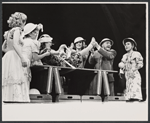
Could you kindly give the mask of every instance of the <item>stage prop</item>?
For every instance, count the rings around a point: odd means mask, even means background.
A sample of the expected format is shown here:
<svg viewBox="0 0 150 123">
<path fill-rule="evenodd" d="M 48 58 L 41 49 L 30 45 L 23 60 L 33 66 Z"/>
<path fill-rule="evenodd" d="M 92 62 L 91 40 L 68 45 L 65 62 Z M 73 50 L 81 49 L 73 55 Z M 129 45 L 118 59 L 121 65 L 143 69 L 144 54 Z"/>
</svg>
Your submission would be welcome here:
<svg viewBox="0 0 150 123">
<path fill-rule="evenodd" d="M 81 96 L 81 101 L 84 102 L 101 102 L 102 100 L 102 99 L 99 95 L 95 96 L 91 95 L 85 95 Z"/>
<path fill-rule="evenodd" d="M 30 94 L 30 99 L 31 103 L 45 103 L 48 102 L 46 103 L 52 102 L 52 96 L 48 94 Z"/>
<path fill-rule="evenodd" d="M 32 78 L 30 85 L 30 89 L 35 88 L 40 91 L 41 94 L 48 94 L 52 92 L 52 88 L 53 76 L 53 67 L 52 67 L 48 65 L 40 65 L 36 66 L 32 66 L 31 68 Z"/>
<path fill-rule="evenodd" d="M 52 96 L 54 102 L 62 100 L 85 100 L 83 101 L 90 99 L 88 100 L 93 100 L 100 101 L 101 99 L 100 94 L 101 96 L 102 88 L 102 84 L 103 82 L 104 94 L 107 96 L 111 95 L 110 94 L 109 85 L 108 81 L 107 74 L 118 72 L 116 71 L 101 70 L 95 69 L 87 69 L 79 68 L 73 69 L 69 67 L 61 67 L 45 65 L 40 65 L 36 66 L 32 66 L 31 69 L 32 74 L 31 89 L 34 88 L 38 89 L 39 90 L 41 94 L 48 94 Z M 98 81 L 93 81 L 95 79 Z"/>
<path fill-rule="evenodd" d="M 100 74 L 101 76 L 101 72 L 99 70 L 89 69 L 76 69 L 60 67 L 54 67 L 54 76 L 56 77 L 55 80 L 56 89 L 56 93 L 60 94 L 69 95 L 82 95 L 89 94 L 89 91 L 94 91 L 92 90 L 90 90 L 91 82 L 95 76 L 96 74 Z M 97 88 L 93 89 L 96 90 L 95 95 L 98 95 L 100 90 L 99 88 Z M 97 83 L 97 84 L 102 81 L 99 80 Z M 63 78 L 65 79 L 62 79 Z"/>
<path fill-rule="evenodd" d="M 81 102 L 81 96 L 79 95 L 60 95 L 62 94 L 56 96 L 56 102 Z"/>
<path fill-rule="evenodd" d="M 104 99 L 104 101 L 126 101 L 124 96 L 106 96 Z"/>
</svg>

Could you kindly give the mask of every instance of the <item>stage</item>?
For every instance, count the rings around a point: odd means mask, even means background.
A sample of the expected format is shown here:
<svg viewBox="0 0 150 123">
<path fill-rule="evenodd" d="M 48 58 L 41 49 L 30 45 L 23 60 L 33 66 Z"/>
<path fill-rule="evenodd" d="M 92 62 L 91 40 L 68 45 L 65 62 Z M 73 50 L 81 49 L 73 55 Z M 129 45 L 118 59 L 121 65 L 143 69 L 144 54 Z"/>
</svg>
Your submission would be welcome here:
<svg viewBox="0 0 150 123">
<path fill-rule="evenodd" d="M 147 121 L 148 119 L 148 105 L 147 101 L 145 102 L 133 102 L 117 101 L 102 102 L 98 101 L 87 101 L 83 102 L 79 101 L 68 101 L 64 102 L 60 102 L 54 103 L 50 102 L 46 103 L 8 103 L 2 104 L 2 121 Z"/>
</svg>

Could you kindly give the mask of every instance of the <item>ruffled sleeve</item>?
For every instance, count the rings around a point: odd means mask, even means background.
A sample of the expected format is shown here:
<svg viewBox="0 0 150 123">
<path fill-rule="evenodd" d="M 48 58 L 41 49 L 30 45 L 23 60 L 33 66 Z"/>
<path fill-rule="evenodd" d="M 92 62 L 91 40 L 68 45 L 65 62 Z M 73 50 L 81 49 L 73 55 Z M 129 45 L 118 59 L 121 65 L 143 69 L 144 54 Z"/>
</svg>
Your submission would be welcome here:
<svg viewBox="0 0 150 123">
<path fill-rule="evenodd" d="M 22 31 L 21 28 L 17 27 L 13 28 L 7 32 L 6 31 L 5 37 L 7 33 L 7 37 L 4 38 L 8 39 L 13 39 L 14 33 L 15 31 L 19 30 L 19 31 L 21 35 Z"/>
<path fill-rule="evenodd" d="M 142 55 L 138 52 L 134 52 L 133 56 L 133 60 L 134 58 L 136 63 L 137 63 L 137 68 L 139 69 L 143 67 L 143 59 Z"/>
</svg>

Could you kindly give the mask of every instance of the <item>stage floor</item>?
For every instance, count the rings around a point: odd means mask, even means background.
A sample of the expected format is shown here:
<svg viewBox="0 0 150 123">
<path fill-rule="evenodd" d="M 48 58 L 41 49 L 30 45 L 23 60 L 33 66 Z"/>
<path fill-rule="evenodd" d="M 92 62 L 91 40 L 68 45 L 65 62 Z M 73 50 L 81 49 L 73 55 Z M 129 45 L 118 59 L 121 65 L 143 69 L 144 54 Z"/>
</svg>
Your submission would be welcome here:
<svg viewBox="0 0 150 123">
<path fill-rule="evenodd" d="M 123 101 L 119 101 L 99 102 L 91 102 L 93 101 L 87 102 L 89 101 L 84 102 L 76 101 L 69 102 L 65 101 L 67 102 L 49 103 L 6 103 L 2 104 L 2 121 L 147 121 L 148 119 L 148 105 L 147 101 L 145 102 L 134 102 L 130 103 Z"/>
</svg>

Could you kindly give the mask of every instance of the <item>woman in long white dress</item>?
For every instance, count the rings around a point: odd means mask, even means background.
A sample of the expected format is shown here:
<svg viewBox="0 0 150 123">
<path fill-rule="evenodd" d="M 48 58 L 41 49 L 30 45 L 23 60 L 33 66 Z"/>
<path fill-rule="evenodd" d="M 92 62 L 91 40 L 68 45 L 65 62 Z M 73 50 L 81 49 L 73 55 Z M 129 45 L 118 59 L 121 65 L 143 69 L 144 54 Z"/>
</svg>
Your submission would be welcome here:
<svg viewBox="0 0 150 123">
<path fill-rule="evenodd" d="M 141 54 L 139 53 L 141 52 L 135 51 L 137 46 L 137 45 L 134 39 L 132 38 L 126 38 L 123 40 L 123 44 L 125 47 L 125 51 L 126 49 L 127 53 L 123 55 L 123 57 L 120 63 L 119 62 L 120 72 L 125 74 L 126 82 L 126 88 L 124 94 L 124 95 L 126 99 L 127 100 L 134 101 L 138 101 L 142 100 L 141 83 L 141 76 L 138 70 L 142 68 L 143 66 L 143 58 Z"/>
<path fill-rule="evenodd" d="M 6 46 L 6 47 L 2 50 L 6 52 L 2 58 L 2 101 L 23 102 L 28 102 L 30 101 L 29 96 L 28 79 L 25 73 L 27 64 L 27 62 L 23 56 L 21 50 L 23 45 L 20 39 L 20 35 L 22 34 L 22 31 L 27 19 L 27 17 L 24 13 L 18 12 L 16 12 L 10 16 L 7 22 L 8 22 L 9 26 L 11 29 L 7 31 L 7 33 L 5 36 L 6 41 L 4 42 Z"/>
</svg>

